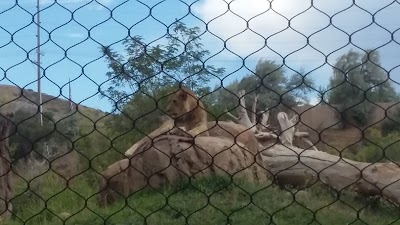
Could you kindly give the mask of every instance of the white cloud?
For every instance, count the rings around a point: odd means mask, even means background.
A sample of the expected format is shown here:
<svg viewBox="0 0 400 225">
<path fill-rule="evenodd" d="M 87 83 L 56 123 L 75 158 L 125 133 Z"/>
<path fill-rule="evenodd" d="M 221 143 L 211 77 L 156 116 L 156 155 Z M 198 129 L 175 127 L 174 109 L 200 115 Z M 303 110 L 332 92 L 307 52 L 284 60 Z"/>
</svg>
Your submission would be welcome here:
<svg viewBox="0 0 400 225">
<path fill-rule="evenodd" d="M 371 25 L 373 13 L 390 4 L 391 0 L 374 1 L 368 0 L 368 2 L 356 1 L 363 9 L 353 4 L 353 0 L 314 0 L 311 7 L 311 0 L 275 0 L 271 1 L 261 0 L 203 0 L 193 6 L 193 13 L 208 24 L 208 31 L 226 41 L 226 47 L 243 58 L 258 51 L 253 57 L 265 57 L 280 60 L 287 56 L 285 63 L 290 66 L 297 64 L 304 64 L 308 62 L 318 62 L 316 67 L 325 61 L 325 56 L 349 44 L 349 35 L 355 33 L 352 37 L 352 43 L 362 48 L 376 48 L 390 41 L 390 33 L 375 24 Z M 400 14 L 400 4 L 393 4 L 375 15 L 375 20 L 380 26 L 387 27 L 395 25 L 399 26 L 399 22 L 395 22 L 386 18 L 386 14 Z M 329 57 L 329 62 L 333 62 L 339 54 L 334 54 Z M 365 12 L 366 9 L 371 13 Z"/>
<path fill-rule="evenodd" d="M 290 18 L 299 13 L 307 9 L 310 5 L 310 0 L 276 0 L 271 3 L 264 0 L 243 0 L 229 1 L 229 6 L 230 10 L 228 10 L 228 3 L 221 0 L 206 0 L 201 4 L 195 6 L 195 12 L 206 22 L 210 22 L 209 27 L 209 31 L 226 41 L 227 40 L 227 48 L 244 57 L 264 47 L 265 45 L 265 38 L 270 37 L 267 41 L 267 45 L 277 52 L 277 50 L 292 51 L 302 47 L 306 39 L 292 30 L 289 29 L 285 30 L 288 26 L 288 21 L 285 17 Z M 309 15 L 317 16 L 310 13 L 298 19 L 302 22 L 295 22 L 290 25 L 295 28 L 301 26 L 300 24 L 311 24 L 312 17 Z M 322 22 L 330 22 L 326 20 L 319 20 L 319 24 L 314 24 L 313 27 L 318 28 Z M 302 26 L 310 31 L 311 26 Z M 283 33 L 275 35 L 278 31 Z M 284 48 L 280 48 L 283 44 Z M 271 5 L 273 10 L 269 6 Z"/>
</svg>

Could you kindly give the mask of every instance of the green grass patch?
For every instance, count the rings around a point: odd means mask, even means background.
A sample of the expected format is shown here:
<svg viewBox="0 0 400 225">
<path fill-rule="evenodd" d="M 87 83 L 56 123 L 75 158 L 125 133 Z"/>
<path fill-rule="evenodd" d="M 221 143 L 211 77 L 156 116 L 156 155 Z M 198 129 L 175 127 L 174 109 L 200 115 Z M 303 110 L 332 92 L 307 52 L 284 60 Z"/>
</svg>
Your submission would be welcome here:
<svg viewBox="0 0 400 225">
<path fill-rule="evenodd" d="M 27 184 L 21 181 L 17 187 L 17 196 L 12 200 L 15 211 L 12 220 L 7 223 L 13 225 L 21 224 L 32 225 L 56 225 L 60 224 L 77 225 L 94 225 L 98 224 L 115 225 L 183 225 L 187 224 L 196 225 L 238 225 L 259 224 L 292 225 L 309 224 L 336 225 L 352 224 L 356 225 L 369 224 L 379 225 L 388 224 L 400 224 L 400 210 L 381 198 L 365 198 L 346 191 L 338 193 L 319 184 L 303 190 L 262 184 L 253 184 L 222 177 L 217 177 L 184 182 L 158 190 L 148 188 L 133 194 L 128 198 L 116 202 L 106 207 L 99 207 L 96 202 L 97 198 L 98 187 L 91 174 L 89 179 L 83 174 L 72 179 L 68 183 L 56 174 L 49 172 L 33 180 L 27 190 Z M 33 185 L 34 181 L 41 183 Z"/>
</svg>

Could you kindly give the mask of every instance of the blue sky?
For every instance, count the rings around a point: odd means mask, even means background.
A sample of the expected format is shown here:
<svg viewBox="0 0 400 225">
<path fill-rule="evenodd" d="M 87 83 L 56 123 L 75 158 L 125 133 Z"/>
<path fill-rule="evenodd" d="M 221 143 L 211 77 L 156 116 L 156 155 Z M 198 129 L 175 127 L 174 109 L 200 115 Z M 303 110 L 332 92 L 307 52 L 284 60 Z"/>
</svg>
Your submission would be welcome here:
<svg viewBox="0 0 400 225">
<path fill-rule="evenodd" d="M 181 17 L 188 26 L 199 26 L 203 32 L 207 30 L 204 21 L 208 23 L 207 31 L 202 37 L 203 42 L 212 55 L 219 53 L 206 62 L 226 69 L 228 76 L 224 85 L 249 73 L 248 69 L 254 69 L 259 58 L 272 59 L 282 64 L 284 57 L 286 66 L 296 70 L 303 68 L 318 85 L 326 85 L 333 70 L 325 61 L 333 64 L 336 58 L 350 49 L 379 48 L 383 68 L 390 72 L 390 78 L 400 83 L 400 3 L 387 0 L 335 0 L 314 0 L 311 7 L 311 0 L 221 0 L 180 1 L 176 0 L 96 0 L 57 0 L 41 0 L 42 52 L 43 50 L 42 64 L 47 78 L 42 79 L 42 91 L 49 94 L 58 95 L 62 86 L 62 94 L 68 97 L 68 78 L 72 80 L 72 97 L 74 101 L 92 107 L 108 111 L 111 107 L 109 102 L 96 96 L 99 85 L 106 81 L 107 65 L 99 50 L 101 45 L 111 45 L 115 49 L 121 49 L 120 41 L 128 36 L 128 27 L 132 35 L 142 35 L 146 42 L 155 44 L 163 43 L 163 39 L 156 40 L 166 34 L 166 27 Z M 11 84 L 10 80 L 20 86 L 36 90 L 36 66 L 26 59 L 36 60 L 36 24 L 32 23 L 33 16 L 36 12 L 36 0 L 19 0 L 16 6 L 16 0 L 0 0 L 0 68 L 7 77 L 10 81 L 3 79 L 0 83 Z M 290 29 L 285 17 L 290 19 Z M 150 11 L 152 7 L 151 13 L 156 19 L 149 17 Z M 352 34 L 351 45 L 348 34 Z M 189 6 L 191 14 L 187 15 Z M 162 21 L 164 25 L 156 20 Z M 209 84 L 214 86 L 215 82 Z"/>
</svg>

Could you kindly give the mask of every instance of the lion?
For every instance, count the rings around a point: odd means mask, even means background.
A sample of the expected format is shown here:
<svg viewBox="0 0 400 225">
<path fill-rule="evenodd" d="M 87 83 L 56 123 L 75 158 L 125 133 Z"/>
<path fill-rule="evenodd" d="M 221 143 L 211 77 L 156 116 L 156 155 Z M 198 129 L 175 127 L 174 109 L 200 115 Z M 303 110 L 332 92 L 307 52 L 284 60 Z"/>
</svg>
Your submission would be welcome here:
<svg viewBox="0 0 400 225">
<path fill-rule="evenodd" d="M 189 89 L 184 87 L 180 87 L 178 91 L 169 96 L 166 111 L 169 117 L 160 127 L 152 132 L 144 138 L 137 142 L 129 149 L 124 154 L 129 157 L 133 155 L 137 148 L 146 142 L 164 134 L 168 134 L 181 135 L 195 137 L 198 136 L 208 136 L 207 113 L 202 102 L 196 96 L 194 92 Z"/>
</svg>

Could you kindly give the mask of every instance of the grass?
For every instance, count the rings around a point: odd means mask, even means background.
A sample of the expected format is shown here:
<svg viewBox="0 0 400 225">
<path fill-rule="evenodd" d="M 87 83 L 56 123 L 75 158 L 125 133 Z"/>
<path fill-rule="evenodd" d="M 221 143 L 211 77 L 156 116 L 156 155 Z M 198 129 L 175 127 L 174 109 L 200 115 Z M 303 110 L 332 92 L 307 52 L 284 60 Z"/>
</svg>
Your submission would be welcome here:
<svg viewBox="0 0 400 225">
<path fill-rule="evenodd" d="M 15 214 L 8 224 L 13 225 L 21 224 L 32 225 L 56 225 L 60 224 L 77 225 L 101 224 L 114 225 L 139 225 L 143 224 L 154 225 L 210 225 L 229 224 L 233 225 L 262 224 L 290 225 L 295 224 L 335 224 L 339 225 L 350 224 L 358 225 L 369 224 L 379 225 L 388 224 L 400 224 L 399 217 L 399 209 L 382 199 L 378 198 L 365 198 L 346 192 L 339 194 L 320 185 L 316 185 L 304 190 L 299 190 L 288 188 L 280 188 L 274 185 L 269 186 L 252 184 L 241 181 L 235 181 L 222 177 L 204 179 L 190 182 L 183 182 L 175 186 L 166 187 L 160 190 L 146 189 L 133 194 L 127 199 L 122 199 L 109 206 L 101 208 L 96 203 L 98 186 L 88 174 L 83 174 L 72 179 L 68 183 L 68 189 L 65 181 L 55 173 L 49 172 L 30 182 L 30 189 L 35 191 L 27 191 L 27 184 L 21 181 L 17 187 L 17 196 L 12 200 Z"/>
</svg>

